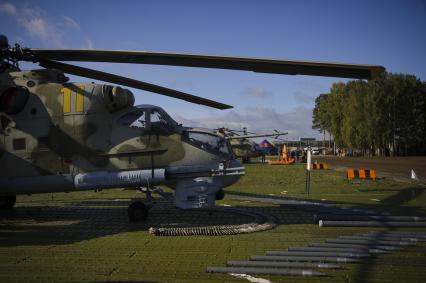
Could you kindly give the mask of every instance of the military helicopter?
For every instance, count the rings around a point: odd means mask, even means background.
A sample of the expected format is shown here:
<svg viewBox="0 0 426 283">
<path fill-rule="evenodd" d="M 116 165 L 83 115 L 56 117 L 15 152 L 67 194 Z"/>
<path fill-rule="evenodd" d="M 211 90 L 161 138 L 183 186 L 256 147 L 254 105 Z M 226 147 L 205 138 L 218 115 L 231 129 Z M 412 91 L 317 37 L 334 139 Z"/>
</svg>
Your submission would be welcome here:
<svg viewBox="0 0 426 283">
<path fill-rule="evenodd" d="M 118 85 L 135 88 L 219 109 L 228 109 L 232 106 L 172 89 L 108 73 L 60 62 L 67 61 L 127 63 L 244 70 L 273 74 L 310 75 L 370 79 L 383 72 L 384 68 L 379 66 L 308 62 L 197 55 L 126 51 L 59 49 L 41 49 L 23 48 L 18 45 L 10 47 L 6 36 L 0 36 L 0 203 L 2 208 L 12 208 L 16 201 L 16 195 L 25 194 L 116 188 L 147 188 L 147 195 L 153 186 L 163 184 L 175 190 L 174 201 L 175 206 L 183 209 L 211 207 L 223 194 L 223 188 L 235 183 L 244 173 L 244 169 L 233 155 L 228 141 L 212 130 L 186 127 L 175 122 L 162 108 L 147 104 L 134 107 L 134 94 Z M 147 219 L 149 205 L 140 202 L 133 202 L 128 209 L 129 220 L 135 221 Z M 116 85 L 88 83 L 70 83 L 64 73 L 102 81 Z M 37 62 L 43 69 L 24 71 L 19 68 L 20 61 Z"/>
<path fill-rule="evenodd" d="M 251 138 L 268 137 L 274 137 L 275 139 L 282 135 L 288 134 L 289 133 L 279 132 L 275 129 L 273 133 L 265 134 L 260 134 L 249 132 L 247 131 L 247 127 L 243 127 L 242 130 L 234 130 L 223 127 L 215 130 L 218 132 L 223 134 L 227 140 L 229 140 L 232 150 L 236 158 L 241 159 L 243 163 L 249 163 L 251 158 L 264 157 L 264 152 L 260 146 L 255 142 Z"/>
</svg>

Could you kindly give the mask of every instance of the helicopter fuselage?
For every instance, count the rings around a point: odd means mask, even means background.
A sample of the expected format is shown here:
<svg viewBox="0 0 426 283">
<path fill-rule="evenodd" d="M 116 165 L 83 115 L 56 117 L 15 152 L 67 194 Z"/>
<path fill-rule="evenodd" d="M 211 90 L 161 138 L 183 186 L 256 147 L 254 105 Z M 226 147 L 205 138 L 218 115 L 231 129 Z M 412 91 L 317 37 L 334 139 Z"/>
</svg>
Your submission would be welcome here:
<svg viewBox="0 0 426 283">
<path fill-rule="evenodd" d="M 54 70 L 41 70 L 27 71 L 11 70 L 0 74 L 0 171 L 0 195 L 9 195 L 122 187 L 135 187 L 159 184 L 164 184 L 176 190 L 175 205 L 182 208 L 190 208 L 208 206 L 214 204 L 214 193 L 226 186 L 235 183 L 244 172 L 244 168 L 234 158 L 228 142 L 210 130 L 183 127 L 177 123 L 160 107 L 150 105 L 134 106 L 134 96 L 130 91 L 117 86 L 88 83 L 68 83 L 62 72 Z"/>
</svg>

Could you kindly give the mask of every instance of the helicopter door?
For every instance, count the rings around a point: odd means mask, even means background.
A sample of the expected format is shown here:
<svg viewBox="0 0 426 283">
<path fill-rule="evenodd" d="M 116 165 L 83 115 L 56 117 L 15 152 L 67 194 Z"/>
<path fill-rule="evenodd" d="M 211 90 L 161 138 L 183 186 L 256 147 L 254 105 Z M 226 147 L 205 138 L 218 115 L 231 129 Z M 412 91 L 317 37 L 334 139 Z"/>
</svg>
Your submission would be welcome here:
<svg viewBox="0 0 426 283">
<path fill-rule="evenodd" d="M 156 167 L 157 163 L 157 156 L 156 150 L 161 147 L 161 143 L 159 133 L 157 133 L 156 126 L 158 120 L 153 109 L 147 109 L 144 111 L 145 115 L 145 133 L 141 138 L 146 146 L 147 153 L 149 154 L 149 166 L 152 170 Z"/>
<path fill-rule="evenodd" d="M 170 132 L 165 125 L 164 119 L 157 109 L 153 108 L 148 108 L 144 110 L 145 122 L 143 126 L 144 128 L 144 134 L 140 138 L 146 146 L 145 150 L 147 155 L 149 155 L 148 162 L 149 167 L 153 170 L 155 168 L 161 166 L 165 166 L 164 161 L 162 163 L 160 155 L 165 153 L 166 149 L 163 144 L 164 140 L 164 135 Z"/>
<path fill-rule="evenodd" d="M 114 126 L 116 128 L 111 131 L 111 140 L 114 147 L 113 155 L 119 154 L 117 165 L 121 168 L 125 167 L 132 168 L 147 168 L 152 169 L 166 166 L 172 161 L 179 159 L 183 153 L 180 149 L 180 145 L 177 141 L 173 140 L 169 137 L 173 132 L 173 123 L 166 119 L 165 114 L 155 108 L 135 108 L 120 116 Z M 174 150 L 175 154 L 170 157 L 170 147 Z M 125 125 L 128 129 L 123 128 Z"/>
</svg>

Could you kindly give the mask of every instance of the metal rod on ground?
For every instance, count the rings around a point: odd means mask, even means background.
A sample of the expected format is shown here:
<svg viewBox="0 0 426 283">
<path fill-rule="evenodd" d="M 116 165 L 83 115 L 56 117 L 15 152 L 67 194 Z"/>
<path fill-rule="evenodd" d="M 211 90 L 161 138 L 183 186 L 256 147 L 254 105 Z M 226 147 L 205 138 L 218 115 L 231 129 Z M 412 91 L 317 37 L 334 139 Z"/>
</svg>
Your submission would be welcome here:
<svg viewBox="0 0 426 283">
<path fill-rule="evenodd" d="M 350 216 L 355 215 L 362 215 L 367 216 L 371 215 L 375 215 L 379 214 L 377 212 L 368 210 L 364 211 L 360 211 L 345 207 L 327 207 L 321 208 L 319 207 L 315 209 L 317 213 L 317 214 L 330 215 L 338 215 L 336 216 L 342 215 L 346 215 Z"/>
<path fill-rule="evenodd" d="M 314 263 L 292 262 L 286 262 L 254 261 L 228 261 L 227 264 L 229 266 L 252 267 L 283 267 L 310 268 L 333 269 L 342 269 L 343 267 L 334 264 L 324 263 Z"/>
<path fill-rule="evenodd" d="M 426 241 L 426 239 L 421 239 L 409 237 L 404 237 L 388 236 L 376 235 L 373 235 L 369 236 L 339 236 L 339 238 L 344 239 L 352 239 L 369 240 L 373 240 L 390 241 L 411 242 L 415 243 L 423 241 Z"/>
<path fill-rule="evenodd" d="M 426 217 L 406 216 L 391 216 L 381 215 L 351 214 L 315 214 L 314 217 L 314 221 L 322 220 L 331 221 L 367 221 L 371 220 L 388 221 L 400 221 L 419 222 L 426 221 Z"/>
<path fill-rule="evenodd" d="M 379 237 L 389 238 L 410 239 L 415 239 L 420 242 L 426 241 L 426 236 L 424 237 L 420 235 L 409 234 L 403 235 L 405 234 L 389 234 L 385 233 L 375 234 L 372 233 L 365 236 L 366 237 L 370 236 L 372 237 L 376 237 L 381 236 Z"/>
<path fill-rule="evenodd" d="M 387 221 L 335 221 L 319 220 L 319 227 L 426 227 L 426 222 L 409 222 Z"/>
<path fill-rule="evenodd" d="M 402 231 L 390 230 L 387 230 L 383 231 L 371 231 L 368 233 L 381 233 L 383 232 L 397 234 L 413 234 L 426 236 L 426 232 L 420 231 Z"/>
<path fill-rule="evenodd" d="M 394 235 L 396 236 L 381 234 L 373 234 L 369 235 L 362 235 L 344 236 L 340 236 L 337 238 L 342 239 L 357 239 L 369 241 L 370 240 L 391 241 L 389 242 L 395 241 L 391 239 L 396 239 L 397 243 L 398 241 L 405 242 L 409 242 L 411 238 L 411 240 L 417 240 L 418 238 L 408 236 L 404 237 L 405 236 L 400 236 Z"/>
<path fill-rule="evenodd" d="M 281 269 L 273 269 L 255 268 L 233 267 L 207 267 L 206 271 L 213 273 L 223 273 L 246 274 L 255 274 L 274 275 L 278 275 L 313 276 L 325 276 L 325 274 L 320 272 L 309 270 L 303 270 Z"/>
<path fill-rule="evenodd" d="M 277 256 L 300 256 L 321 257 L 354 257 L 358 258 L 371 256 L 367 253 L 363 253 L 359 252 L 355 253 L 331 252 L 307 251 L 268 251 L 267 250 L 266 255 Z"/>
<path fill-rule="evenodd" d="M 311 251 L 332 252 L 352 252 L 356 253 L 357 252 L 372 253 L 376 254 L 381 253 L 387 253 L 388 251 L 378 249 L 358 248 L 354 248 L 334 247 L 292 247 L 287 249 L 290 251 Z"/>
<path fill-rule="evenodd" d="M 426 238 L 426 234 L 424 237 L 418 234 L 404 233 L 403 234 L 399 233 L 388 233 L 392 231 L 369 231 L 371 232 L 363 233 L 357 233 L 352 236 L 367 237 L 376 237 L 381 236 L 379 237 L 398 238 L 407 238 L 405 237 L 420 239 L 418 240 L 422 240 Z"/>
<path fill-rule="evenodd" d="M 361 213 L 366 215 L 377 215 L 377 212 L 368 210 L 365 211 L 361 211 L 357 210 L 347 207 L 338 207 L 330 204 L 326 205 L 327 204 L 320 204 L 300 203 L 296 203 L 293 201 L 288 201 L 282 200 L 275 202 L 275 203 L 287 206 L 293 205 L 292 206 L 300 207 L 306 210 L 311 211 L 317 212 L 319 214 L 342 215 L 342 214 L 349 215 L 358 215 Z"/>
<path fill-rule="evenodd" d="M 346 239 L 328 239 L 324 242 L 328 243 L 332 243 L 351 244 L 372 245 L 376 245 L 395 246 L 407 246 L 411 244 L 411 243 L 406 242 L 390 241 L 382 241 L 366 240 Z"/>
<path fill-rule="evenodd" d="M 379 245 L 359 244 L 338 243 L 337 243 L 312 243 L 307 245 L 310 247 L 339 247 L 358 248 L 362 248 L 366 249 L 373 248 L 388 251 L 396 251 L 401 250 L 401 246 L 393 246 Z"/>
<path fill-rule="evenodd" d="M 371 231 L 365 234 L 380 234 L 397 235 L 406 236 L 408 235 L 417 237 L 426 238 L 426 233 L 422 232 L 408 231 Z"/>
<path fill-rule="evenodd" d="M 359 213 L 371 215 L 378 215 L 376 214 L 380 213 L 380 215 L 389 215 L 389 213 L 385 212 L 381 212 L 381 213 L 376 211 L 363 209 L 357 208 L 349 208 L 350 212 L 357 213 Z"/>
<path fill-rule="evenodd" d="M 301 261 L 322 262 L 333 262 L 348 263 L 357 262 L 360 260 L 358 259 L 353 258 L 337 257 L 308 257 L 298 256 L 300 257 L 294 256 L 271 256 L 253 255 L 255 256 L 250 256 L 250 260 L 282 261 Z"/>
</svg>

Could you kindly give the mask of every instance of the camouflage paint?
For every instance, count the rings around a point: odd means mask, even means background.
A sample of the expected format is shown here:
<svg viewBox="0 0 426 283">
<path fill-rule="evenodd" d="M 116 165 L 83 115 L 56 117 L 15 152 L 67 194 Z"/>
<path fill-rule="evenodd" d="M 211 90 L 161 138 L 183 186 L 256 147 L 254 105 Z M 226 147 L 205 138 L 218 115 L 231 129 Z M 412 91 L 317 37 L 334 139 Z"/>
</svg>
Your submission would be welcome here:
<svg viewBox="0 0 426 283">
<path fill-rule="evenodd" d="M 186 143 L 182 139 L 183 127 L 177 125 L 173 132 L 169 133 L 152 130 L 148 132 L 117 124 L 116 120 L 125 113 L 133 109 L 134 98 L 129 91 L 116 87 L 89 83 L 85 84 L 65 83 L 63 73 L 52 70 L 36 70 L 27 72 L 0 73 L 0 82 L 28 88 L 30 98 L 22 111 L 11 118 L 17 123 L 10 136 L 5 138 L 10 140 L 17 136 L 24 136 L 32 145 L 24 152 L 17 152 L 0 143 L 0 167 L 19 168 L 21 170 L 9 170 L 6 177 L 18 177 L 65 173 L 74 174 L 102 170 L 121 170 L 150 168 L 154 167 L 158 168 L 176 165 L 210 164 L 213 168 L 217 167 L 217 163 L 222 161 L 224 157 L 219 157 Z M 64 114 L 64 88 L 69 90 L 70 105 Z M 108 90 L 114 90 L 113 95 L 108 95 Z M 6 152 L 8 156 L 6 165 Z"/>
</svg>

